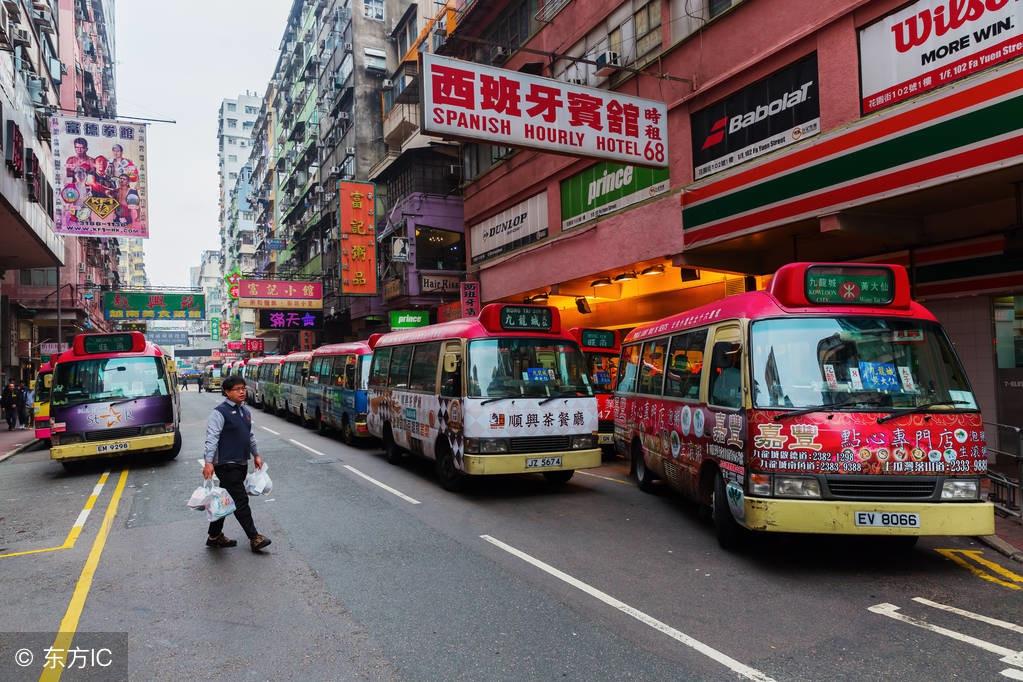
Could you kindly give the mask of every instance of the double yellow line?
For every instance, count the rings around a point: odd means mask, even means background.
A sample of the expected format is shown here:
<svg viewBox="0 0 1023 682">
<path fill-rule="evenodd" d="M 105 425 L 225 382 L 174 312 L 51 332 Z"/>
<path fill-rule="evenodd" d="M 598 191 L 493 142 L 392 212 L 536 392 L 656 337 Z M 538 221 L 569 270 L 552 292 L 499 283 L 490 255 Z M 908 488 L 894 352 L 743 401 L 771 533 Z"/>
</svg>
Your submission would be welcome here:
<svg viewBox="0 0 1023 682">
<path fill-rule="evenodd" d="M 982 550 L 948 549 L 937 548 L 935 551 L 973 574 L 980 579 L 993 583 L 1012 590 L 1018 590 L 1023 589 L 1023 576 L 1015 573 L 997 563 L 984 558 Z"/>
</svg>

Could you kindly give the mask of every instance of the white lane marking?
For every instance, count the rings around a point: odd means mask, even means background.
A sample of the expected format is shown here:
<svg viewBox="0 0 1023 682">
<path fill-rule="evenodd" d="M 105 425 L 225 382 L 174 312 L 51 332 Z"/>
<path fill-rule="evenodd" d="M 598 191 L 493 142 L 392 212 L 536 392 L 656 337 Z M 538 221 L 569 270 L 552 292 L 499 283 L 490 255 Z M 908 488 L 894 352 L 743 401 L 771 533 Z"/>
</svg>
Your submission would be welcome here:
<svg viewBox="0 0 1023 682">
<path fill-rule="evenodd" d="M 353 467 L 346 464 L 343 467 L 368 481 L 406 501 L 412 504 L 421 504 L 421 502 L 373 478 Z"/>
<path fill-rule="evenodd" d="M 1023 634 L 1023 626 L 968 611 L 954 607 L 935 602 L 924 598 L 914 597 L 913 601 L 922 604 L 995 626 Z"/>
<path fill-rule="evenodd" d="M 280 436 L 280 432 L 274 430 L 267 427 L 261 425 L 260 428 L 272 434 Z"/>
<path fill-rule="evenodd" d="M 868 611 L 887 617 L 967 643 L 1000 656 L 1006 657 L 1016 655 L 1016 651 L 968 635 L 944 628 L 898 612 L 899 607 L 889 603 L 883 603 L 868 607 Z"/>
<path fill-rule="evenodd" d="M 1001 671 L 1001 675 L 1007 678 L 1015 680 L 1023 680 L 1023 671 L 1011 668 Z"/>
<path fill-rule="evenodd" d="M 74 527 L 83 527 L 91 511 L 91 507 L 89 508 L 82 509 L 73 526 Z"/>
<path fill-rule="evenodd" d="M 319 456 L 325 456 L 325 454 L 306 445 L 298 441 L 293 439 L 289 439 L 289 443 L 290 442 Z"/>
<path fill-rule="evenodd" d="M 744 677 L 762 682 L 774 682 L 771 677 L 734 659 L 706 644 L 591 586 L 489 535 L 480 535 L 484 540 L 580 590 L 591 596 L 676 640 L 686 646 L 708 657 Z"/>
<path fill-rule="evenodd" d="M 608 481 L 626 485 L 632 485 L 629 481 L 625 480 L 591 473 L 586 471 L 576 470 L 578 474 L 596 478 L 601 479 Z"/>
</svg>

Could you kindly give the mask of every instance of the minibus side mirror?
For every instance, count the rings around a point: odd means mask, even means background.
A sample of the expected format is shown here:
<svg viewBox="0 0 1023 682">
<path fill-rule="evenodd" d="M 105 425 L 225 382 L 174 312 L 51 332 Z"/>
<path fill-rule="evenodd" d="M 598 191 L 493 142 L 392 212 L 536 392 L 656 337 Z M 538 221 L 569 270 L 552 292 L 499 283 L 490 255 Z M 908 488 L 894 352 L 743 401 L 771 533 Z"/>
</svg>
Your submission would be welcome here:
<svg viewBox="0 0 1023 682">
<path fill-rule="evenodd" d="M 48 389 L 52 387 L 52 374 L 47 374 L 44 378 L 44 386 Z"/>
<path fill-rule="evenodd" d="M 457 371 L 459 357 L 457 353 L 449 352 L 444 354 L 444 372 L 449 373 L 453 373 Z"/>
</svg>

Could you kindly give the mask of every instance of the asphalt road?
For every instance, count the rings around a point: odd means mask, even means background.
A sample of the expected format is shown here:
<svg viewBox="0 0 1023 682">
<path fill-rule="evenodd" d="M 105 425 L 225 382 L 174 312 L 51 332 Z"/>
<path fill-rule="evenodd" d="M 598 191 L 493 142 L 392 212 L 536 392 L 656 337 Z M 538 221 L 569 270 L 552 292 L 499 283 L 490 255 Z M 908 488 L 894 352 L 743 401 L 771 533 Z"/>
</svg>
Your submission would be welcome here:
<svg viewBox="0 0 1023 682">
<path fill-rule="evenodd" d="M 1023 647 L 1023 569 L 968 538 L 929 538 L 901 556 L 883 543 L 800 537 L 763 537 L 739 555 L 723 552 L 696 509 L 668 493 L 644 494 L 628 481 L 624 462 L 576 475 L 563 489 L 551 489 L 539 475 L 482 480 L 461 496 L 447 493 L 434 481 L 430 465 L 415 461 L 389 466 L 375 447 L 351 448 L 280 418 L 255 412 L 258 439 L 275 485 L 271 496 L 252 500 L 257 527 L 274 541 L 266 553 L 255 556 L 244 542 L 229 550 L 205 548 L 205 518 L 184 504 L 198 483 L 205 418 L 219 398 L 210 394 L 184 393 L 184 451 L 174 463 L 108 461 L 68 474 L 43 451 L 23 453 L 0 465 L 0 652 L 51 639 L 66 615 L 80 609 L 75 642 L 97 632 L 128 633 L 127 666 L 131 679 L 683 680 L 1006 679 L 1001 671 L 1012 670 L 1023 680 L 1023 661 L 1000 660 Z M 39 668 L 22 669 L 0 659 L 0 679 L 38 679 Z M 74 527 L 103 473 L 110 471 L 76 539 Z M 128 472 L 115 510 L 110 508 L 125 464 Z M 245 541 L 236 520 L 227 519 L 227 535 Z"/>
</svg>

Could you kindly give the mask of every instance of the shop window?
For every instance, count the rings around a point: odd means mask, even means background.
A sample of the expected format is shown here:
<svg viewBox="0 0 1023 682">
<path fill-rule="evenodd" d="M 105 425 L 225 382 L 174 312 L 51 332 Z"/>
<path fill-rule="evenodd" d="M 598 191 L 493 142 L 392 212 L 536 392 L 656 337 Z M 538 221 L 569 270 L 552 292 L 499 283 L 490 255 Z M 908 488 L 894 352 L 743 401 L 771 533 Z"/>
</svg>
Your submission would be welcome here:
<svg viewBox="0 0 1023 682">
<path fill-rule="evenodd" d="M 427 227 L 416 227 L 416 267 L 420 270 L 465 270 L 464 237 L 462 233 Z"/>
<path fill-rule="evenodd" d="M 707 335 L 707 330 L 699 330 L 672 337 L 666 373 L 666 381 L 663 395 L 694 400 L 699 398 L 700 383 Z"/>
<path fill-rule="evenodd" d="M 620 380 L 617 390 L 626 393 L 635 391 L 636 376 L 638 371 L 640 355 L 640 345 L 624 346 L 620 366 Z"/>
<path fill-rule="evenodd" d="M 645 344 L 640 368 L 639 381 L 637 392 L 652 395 L 661 395 L 662 389 L 665 357 L 667 350 L 667 340 L 658 340 Z"/>
</svg>

